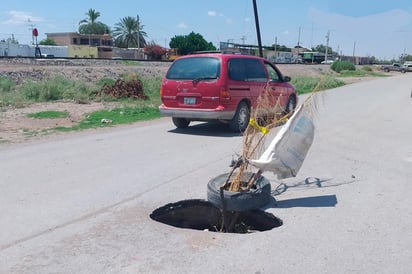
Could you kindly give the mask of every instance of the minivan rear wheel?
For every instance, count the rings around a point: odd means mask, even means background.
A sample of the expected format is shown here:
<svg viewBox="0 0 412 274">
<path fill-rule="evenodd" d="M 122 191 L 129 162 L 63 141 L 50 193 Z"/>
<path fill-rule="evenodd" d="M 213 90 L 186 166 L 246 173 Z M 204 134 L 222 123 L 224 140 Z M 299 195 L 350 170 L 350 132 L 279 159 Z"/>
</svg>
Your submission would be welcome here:
<svg viewBox="0 0 412 274">
<path fill-rule="evenodd" d="M 187 128 L 189 126 L 190 122 L 190 120 L 183 118 L 179 118 L 173 117 L 172 120 L 174 124 L 177 128 Z"/>
<path fill-rule="evenodd" d="M 233 118 L 230 123 L 230 128 L 234 131 L 239 132 L 244 132 L 246 129 L 249 123 L 250 115 L 250 111 L 248 106 L 245 102 L 241 102 L 238 107 L 234 117 Z"/>
</svg>

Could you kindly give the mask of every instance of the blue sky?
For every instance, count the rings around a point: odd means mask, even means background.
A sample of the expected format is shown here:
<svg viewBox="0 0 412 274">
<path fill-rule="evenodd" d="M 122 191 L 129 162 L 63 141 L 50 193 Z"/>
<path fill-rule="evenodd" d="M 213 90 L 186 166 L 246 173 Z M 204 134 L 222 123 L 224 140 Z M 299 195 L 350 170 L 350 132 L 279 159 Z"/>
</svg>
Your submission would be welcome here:
<svg viewBox="0 0 412 274">
<path fill-rule="evenodd" d="M 15 0 L 3 3 L 0 13 L 0 39 L 6 39 L 13 34 L 20 43 L 32 43 L 31 26 L 35 26 L 39 31 L 39 40 L 46 38 L 45 32 L 72 32 L 78 30 L 78 22 L 86 17 L 87 12 L 91 7 L 102 14 L 97 20 L 112 28 L 122 17 L 139 15 L 141 21 L 148 36 L 147 40 L 168 47 L 169 40 L 176 35 L 186 35 L 191 32 L 200 33 L 205 39 L 218 47 L 220 41 L 232 41 L 236 43 L 257 44 L 256 32 L 252 0 L 168 0 L 146 1 L 141 0 L 105 1 L 74 0 L 68 1 L 45 0 L 39 1 Z M 326 36 L 329 31 L 329 45 L 334 50 L 346 55 L 373 56 L 382 59 L 398 58 L 401 53 L 412 54 L 412 0 L 301 0 L 291 1 L 257 0 L 262 41 L 264 45 L 278 44 L 293 47 L 299 43 L 303 46 L 310 47 L 322 44 L 326 45 Z"/>
</svg>

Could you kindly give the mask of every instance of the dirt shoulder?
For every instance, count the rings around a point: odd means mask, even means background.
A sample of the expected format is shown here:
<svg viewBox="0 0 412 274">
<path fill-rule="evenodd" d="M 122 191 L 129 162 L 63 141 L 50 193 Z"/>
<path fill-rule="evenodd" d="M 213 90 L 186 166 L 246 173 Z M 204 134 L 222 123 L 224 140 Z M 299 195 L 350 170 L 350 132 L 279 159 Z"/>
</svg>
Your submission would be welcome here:
<svg viewBox="0 0 412 274">
<path fill-rule="evenodd" d="M 15 59 L 11 60 L 0 60 L 0 76 L 11 77 L 18 85 L 29 79 L 40 81 L 56 75 L 61 75 L 69 79 L 80 81 L 96 83 L 99 79 L 106 77 L 114 79 L 118 79 L 127 73 L 135 73 L 143 77 L 152 77 L 163 76 L 171 63 L 159 62 L 137 62 L 129 65 L 125 65 L 121 62 L 108 60 L 92 62 L 88 61 L 66 60 L 22 60 Z M 95 102 L 87 104 L 79 104 L 72 102 L 55 102 L 53 103 L 36 103 L 23 108 L 7 108 L 0 112 L 0 144 L 18 143 L 41 138 L 48 134 L 47 129 L 53 128 L 59 126 L 69 127 L 74 125 L 86 117 L 88 113 L 103 109 L 109 109 L 115 106 L 113 103 L 101 103 Z M 282 73 L 292 77 L 304 75 L 313 76 L 318 76 L 327 73 L 333 73 L 328 66 L 322 65 L 298 65 L 280 64 L 278 66 Z M 68 118 L 54 119 L 36 119 L 27 117 L 28 114 L 48 110 L 59 111 L 65 111 L 69 113 Z M 365 78 L 360 78 L 356 79 L 347 79 L 348 83 L 356 82 L 366 80 Z"/>
</svg>

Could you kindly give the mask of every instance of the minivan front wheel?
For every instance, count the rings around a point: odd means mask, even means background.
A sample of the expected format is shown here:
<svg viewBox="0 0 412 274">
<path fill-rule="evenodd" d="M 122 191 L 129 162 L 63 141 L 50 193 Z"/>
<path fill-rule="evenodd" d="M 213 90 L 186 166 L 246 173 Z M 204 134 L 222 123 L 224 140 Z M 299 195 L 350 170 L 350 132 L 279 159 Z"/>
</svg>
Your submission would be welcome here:
<svg viewBox="0 0 412 274">
<path fill-rule="evenodd" d="M 241 102 L 238 107 L 234 117 L 233 118 L 230 123 L 230 128 L 234 131 L 239 132 L 244 132 L 246 129 L 249 123 L 250 115 L 250 111 L 248 106 L 245 102 Z"/>
<path fill-rule="evenodd" d="M 287 103 L 285 111 L 285 114 L 288 114 L 294 111 L 296 107 L 296 97 L 292 96 L 290 96 Z"/>
<path fill-rule="evenodd" d="M 190 120 L 183 118 L 179 118 L 173 117 L 172 120 L 174 124 L 177 128 L 187 128 L 189 126 L 190 122 Z"/>
</svg>

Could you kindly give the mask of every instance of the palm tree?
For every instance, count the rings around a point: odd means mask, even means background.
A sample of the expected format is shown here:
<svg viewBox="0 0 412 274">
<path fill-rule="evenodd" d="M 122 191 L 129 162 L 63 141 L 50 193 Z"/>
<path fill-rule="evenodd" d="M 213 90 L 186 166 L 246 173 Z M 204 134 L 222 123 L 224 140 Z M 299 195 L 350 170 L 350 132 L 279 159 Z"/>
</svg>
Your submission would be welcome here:
<svg viewBox="0 0 412 274">
<path fill-rule="evenodd" d="M 95 23 L 97 18 L 101 16 L 100 12 L 97 11 L 93 9 L 89 9 L 87 13 L 86 12 L 86 16 L 88 16 L 88 18 L 84 19 L 79 22 L 79 25 L 86 23 L 87 24 L 91 24 Z"/>
<path fill-rule="evenodd" d="M 129 16 L 122 18 L 120 22 L 116 23 L 113 31 L 113 35 L 115 42 L 116 47 L 126 47 L 124 48 L 135 47 L 140 48 L 146 46 L 146 42 L 145 38 L 147 35 L 145 31 L 143 31 L 144 25 L 141 24 L 140 20 L 138 14 L 136 18 Z"/>
<path fill-rule="evenodd" d="M 79 33 L 84 34 L 104 34 L 109 32 L 109 30 L 108 26 L 102 23 L 97 21 L 97 18 L 100 17 L 100 12 L 97 11 L 93 9 L 89 9 L 89 10 L 86 14 L 87 18 L 80 21 L 79 24 Z"/>
</svg>

